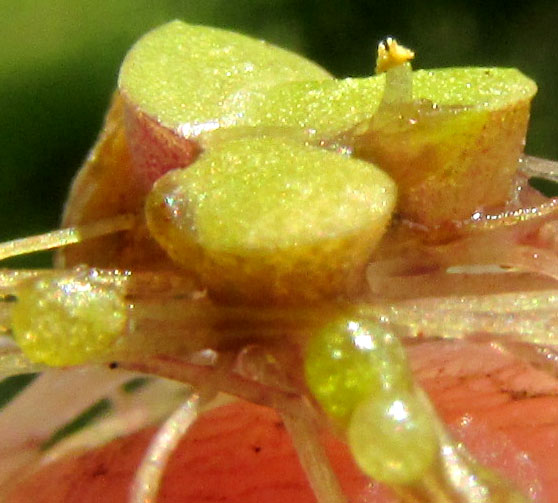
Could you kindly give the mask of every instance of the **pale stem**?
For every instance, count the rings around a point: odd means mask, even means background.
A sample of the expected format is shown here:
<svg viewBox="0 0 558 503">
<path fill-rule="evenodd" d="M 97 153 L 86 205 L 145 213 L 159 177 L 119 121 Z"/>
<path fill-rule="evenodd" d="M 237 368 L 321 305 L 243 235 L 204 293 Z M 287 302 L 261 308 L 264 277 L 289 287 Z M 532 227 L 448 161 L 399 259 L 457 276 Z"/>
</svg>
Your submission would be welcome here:
<svg viewBox="0 0 558 503">
<path fill-rule="evenodd" d="M 343 503 L 347 501 L 322 445 L 316 427 L 309 418 L 309 414 L 301 413 L 293 416 L 291 411 L 278 411 L 288 432 L 291 437 L 301 465 L 305 473 L 316 498 L 319 503 Z M 301 398 L 299 403 L 301 408 L 308 407 Z"/>
<path fill-rule="evenodd" d="M 411 103 L 413 98 L 412 93 L 412 69 L 410 63 L 405 63 L 387 70 L 384 91 L 381 102 L 379 106 L 380 108 L 407 104 Z"/>
<path fill-rule="evenodd" d="M 264 384 L 247 379 L 231 371 L 220 383 L 220 390 L 258 404 L 274 408 L 279 412 L 292 438 L 302 466 L 319 503 L 344 503 L 346 500 L 323 448 L 309 413 L 308 408 L 299 394 L 274 389 Z M 153 374 L 191 384 L 198 388 L 210 381 L 215 370 L 212 366 L 195 365 L 172 358 L 164 357 L 158 357 L 139 363 L 122 362 L 121 367 Z M 144 499 L 132 503 L 145 503 Z"/>
<path fill-rule="evenodd" d="M 129 503 L 155 503 L 163 474 L 170 457 L 183 437 L 197 417 L 200 398 L 198 394 L 192 394 L 165 422 L 156 434 L 147 451 L 137 471 L 132 485 Z"/>
<path fill-rule="evenodd" d="M 520 170 L 529 176 L 541 177 L 554 182 L 558 183 L 558 162 L 531 156 L 524 155 L 520 161 Z"/>
<path fill-rule="evenodd" d="M 439 464 L 424 481 L 424 486 L 420 491 L 429 496 L 426 501 L 431 501 L 469 503 L 527 503 L 528 499 L 508 482 L 486 467 L 481 465 L 467 452 L 462 444 L 456 442 L 448 432 L 445 425 L 438 417 L 435 410 L 426 393 L 417 386 L 417 393 L 423 404 L 429 411 L 440 442 L 440 460 Z"/>
<path fill-rule="evenodd" d="M 0 379 L 16 375 L 33 373 L 45 370 L 44 366 L 30 361 L 21 351 L 19 348 L 14 345 L 3 345 L 1 342 L 4 338 L 0 337 Z"/>
<path fill-rule="evenodd" d="M 135 221 L 134 215 L 128 214 L 124 214 L 97 221 L 92 223 L 49 232 L 44 234 L 32 236 L 7 242 L 0 245 L 0 261 L 12 257 L 35 252 L 48 250 L 82 242 L 90 239 L 117 232 L 131 229 L 134 225 Z"/>
</svg>

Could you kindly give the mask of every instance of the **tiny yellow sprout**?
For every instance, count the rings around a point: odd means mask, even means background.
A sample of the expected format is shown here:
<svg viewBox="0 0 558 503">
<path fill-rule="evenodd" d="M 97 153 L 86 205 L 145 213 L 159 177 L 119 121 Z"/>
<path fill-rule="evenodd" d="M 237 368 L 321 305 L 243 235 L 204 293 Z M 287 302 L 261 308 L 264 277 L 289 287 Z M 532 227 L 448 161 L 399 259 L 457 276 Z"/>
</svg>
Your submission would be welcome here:
<svg viewBox="0 0 558 503">
<path fill-rule="evenodd" d="M 376 74 L 380 74 L 389 70 L 390 69 L 408 62 L 414 58 L 415 54 L 413 51 L 400 44 L 392 37 L 388 37 L 378 44 L 376 65 L 375 72 Z"/>
</svg>

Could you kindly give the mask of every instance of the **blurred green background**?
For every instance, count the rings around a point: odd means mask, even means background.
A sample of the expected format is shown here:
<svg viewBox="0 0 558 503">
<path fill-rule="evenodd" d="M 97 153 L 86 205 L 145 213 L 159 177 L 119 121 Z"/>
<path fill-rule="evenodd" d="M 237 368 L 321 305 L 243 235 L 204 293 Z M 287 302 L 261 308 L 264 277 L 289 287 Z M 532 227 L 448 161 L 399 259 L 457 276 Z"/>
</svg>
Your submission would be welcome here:
<svg viewBox="0 0 558 503">
<path fill-rule="evenodd" d="M 0 240 L 55 228 L 70 180 L 96 137 L 115 82 L 120 61 L 133 41 L 150 28 L 174 18 L 229 28 L 263 38 L 297 51 L 319 62 L 339 77 L 371 74 L 377 40 L 392 34 L 419 53 L 414 65 L 422 68 L 461 65 L 516 66 L 538 82 L 540 91 L 534 105 L 527 150 L 531 154 L 558 159 L 558 143 L 555 139 L 558 69 L 558 1 L 509 2 L 483 1 L 416 1 L 250 0 L 25 0 L 14 1 L 0 0 Z M 46 257 L 38 256 L 26 260 L 27 265 L 46 265 Z M 25 263 L 18 259 L 10 265 Z"/>
</svg>

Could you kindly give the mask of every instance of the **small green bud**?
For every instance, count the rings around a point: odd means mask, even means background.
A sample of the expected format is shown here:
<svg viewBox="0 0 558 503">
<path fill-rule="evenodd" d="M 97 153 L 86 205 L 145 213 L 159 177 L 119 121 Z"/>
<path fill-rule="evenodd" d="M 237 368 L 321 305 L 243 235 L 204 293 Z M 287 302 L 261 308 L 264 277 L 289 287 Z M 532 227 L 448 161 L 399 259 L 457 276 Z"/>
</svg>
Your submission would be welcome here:
<svg viewBox="0 0 558 503">
<path fill-rule="evenodd" d="M 126 311 L 127 307 L 119 287 L 124 278 L 113 276 L 108 278 L 92 273 L 87 275 L 65 275 L 32 281 L 24 285 L 17 293 L 17 299 L 12 312 L 12 329 L 14 339 L 30 360 L 53 366 L 67 366 L 81 364 L 99 357 L 108 349 L 118 335 L 124 330 L 127 318 Z"/>
<path fill-rule="evenodd" d="M 430 416 L 412 391 L 401 391 L 393 393 L 376 394 L 365 400 L 357 406 L 350 420 L 348 430 L 349 446 L 356 462 L 367 475 L 378 481 L 393 485 L 408 485 L 419 481 L 434 462 L 438 448 L 437 436 Z"/>
<path fill-rule="evenodd" d="M 369 321 L 356 321 L 343 318 L 329 324 L 313 337 L 307 349 L 305 363 L 306 382 L 313 395 L 327 413 L 334 418 L 346 423 L 357 404 L 367 397 L 376 395 L 384 390 L 399 389 L 408 389 L 413 382 L 407 363 L 405 351 L 397 337 L 380 324 Z"/>
</svg>

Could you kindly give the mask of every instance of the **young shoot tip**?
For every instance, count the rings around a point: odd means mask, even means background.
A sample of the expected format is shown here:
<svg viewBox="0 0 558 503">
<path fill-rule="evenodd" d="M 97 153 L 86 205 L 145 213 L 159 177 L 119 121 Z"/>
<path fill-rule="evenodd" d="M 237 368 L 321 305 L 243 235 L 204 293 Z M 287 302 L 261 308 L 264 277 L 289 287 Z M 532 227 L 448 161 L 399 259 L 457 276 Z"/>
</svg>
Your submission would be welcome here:
<svg viewBox="0 0 558 503">
<path fill-rule="evenodd" d="M 411 104 L 413 99 L 413 74 L 410 62 L 416 54 L 411 50 L 401 45 L 393 37 L 388 37 L 379 43 L 377 51 L 377 56 L 375 73 L 378 75 L 385 72 L 386 74 L 384 92 L 376 115 L 383 116 L 390 118 L 399 114 L 400 108 Z"/>
<path fill-rule="evenodd" d="M 407 63 L 413 59 L 415 55 L 414 51 L 411 50 L 400 44 L 393 37 L 388 37 L 378 43 L 375 74 L 380 74 L 400 65 Z"/>
</svg>

